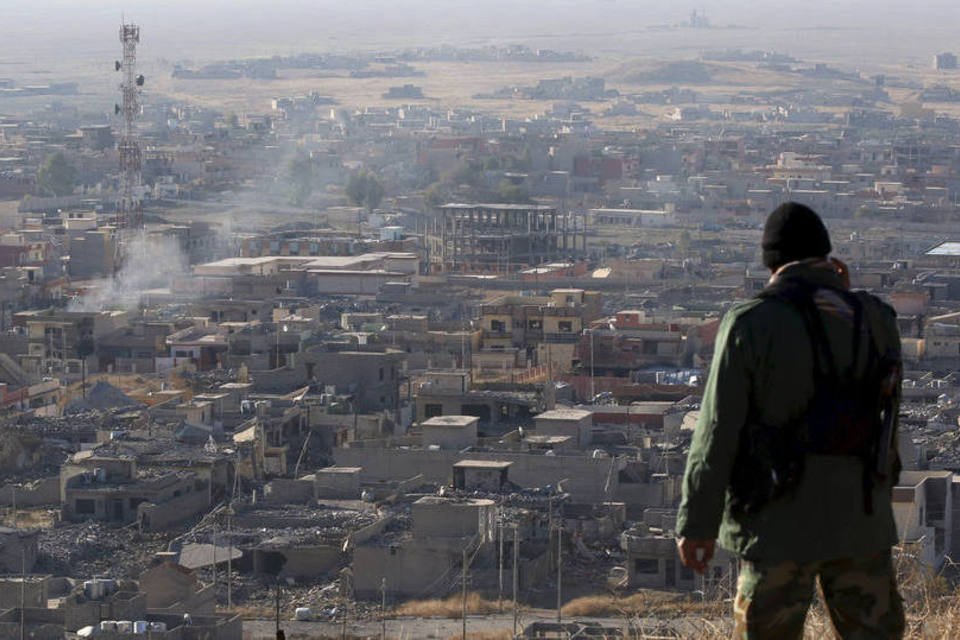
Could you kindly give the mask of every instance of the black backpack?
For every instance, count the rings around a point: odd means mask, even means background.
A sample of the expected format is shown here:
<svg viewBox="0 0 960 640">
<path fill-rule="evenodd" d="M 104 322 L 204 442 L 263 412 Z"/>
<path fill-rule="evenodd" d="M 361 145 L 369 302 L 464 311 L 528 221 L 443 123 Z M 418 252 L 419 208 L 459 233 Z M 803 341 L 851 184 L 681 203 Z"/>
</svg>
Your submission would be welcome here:
<svg viewBox="0 0 960 640">
<path fill-rule="evenodd" d="M 811 347 L 814 367 L 814 392 L 802 414 L 789 424 L 777 426 L 759 424 L 758 420 L 750 420 L 743 432 L 731 482 L 734 509 L 747 513 L 755 512 L 770 501 L 792 493 L 800 483 L 808 454 L 857 456 L 863 463 L 864 507 L 868 514 L 873 512 L 872 493 L 874 480 L 887 473 L 889 451 L 894 435 L 892 427 L 896 404 L 893 396 L 899 388 L 900 362 L 894 355 L 880 352 L 866 307 L 869 294 L 787 280 L 771 285 L 758 294 L 757 298 L 779 300 L 793 307 L 802 318 Z M 853 311 L 853 360 L 849 370 L 839 371 L 827 337 L 816 295 L 820 289 L 829 290 Z"/>
</svg>

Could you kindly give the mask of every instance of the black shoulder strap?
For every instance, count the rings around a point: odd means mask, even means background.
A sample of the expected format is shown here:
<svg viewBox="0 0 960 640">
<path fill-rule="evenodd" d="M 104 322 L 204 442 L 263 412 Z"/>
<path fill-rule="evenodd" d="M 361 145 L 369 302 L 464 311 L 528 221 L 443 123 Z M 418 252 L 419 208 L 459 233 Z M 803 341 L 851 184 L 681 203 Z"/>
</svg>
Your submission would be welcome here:
<svg viewBox="0 0 960 640">
<path fill-rule="evenodd" d="M 814 299 L 816 287 L 803 282 L 777 282 L 767 287 L 758 294 L 756 298 L 765 299 L 775 299 L 780 300 L 797 310 L 801 317 L 811 344 L 811 350 L 814 361 L 814 368 L 818 375 L 830 383 L 835 383 L 839 378 L 833 353 L 826 335 L 821 315 Z"/>
</svg>

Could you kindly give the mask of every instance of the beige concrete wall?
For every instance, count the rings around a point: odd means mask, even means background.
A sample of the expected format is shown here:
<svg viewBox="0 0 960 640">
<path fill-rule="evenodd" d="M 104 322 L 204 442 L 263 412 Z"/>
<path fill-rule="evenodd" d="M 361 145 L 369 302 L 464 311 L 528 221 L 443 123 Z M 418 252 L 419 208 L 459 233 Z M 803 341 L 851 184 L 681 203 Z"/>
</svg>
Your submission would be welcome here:
<svg viewBox="0 0 960 640">
<path fill-rule="evenodd" d="M 276 478 L 266 485 L 263 497 L 264 501 L 269 504 L 300 504 L 311 502 L 314 497 L 314 487 L 312 482 L 300 479 Z"/>
<path fill-rule="evenodd" d="M 416 539 L 425 539 L 436 537 L 471 537 L 481 530 L 481 522 L 485 522 L 493 508 L 493 504 L 485 504 L 469 502 L 457 502 L 426 499 L 415 502 L 410 509 L 413 520 L 412 532 Z"/>
<path fill-rule="evenodd" d="M 360 466 L 364 468 L 361 480 L 384 481 L 410 477 L 421 473 L 426 481 L 452 484 L 452 464 L 460 459 L 501 460 L 514 462 L 510 469 L 510 480 L 524 487 L 539 487 L 565 479 L 564 488 L 577 502 L 598 502 L 611 499 L 630 501 L 618 494 L 619 476 L 616 472 L 610 473 L 610 466 L 616 463 L 608 458 L 593 458 L 574 456 L 547 456 L 518 453 L 488 452 L 475 452 L 460 454 L 454 451 L 398 450 L 363 448 L 340 448 L 333 451 L 337 466 Z M 609 491 L 605 490 L 609 476 Z"/>
<path fill-rule="evenodd" d="M 360 499 L 360 473 L 329 472 L 321 469 L 316 472 L 315 477 L 314 496 L 321 499 Z"/>
<path fill-rule="evenodd" d="M 442 449 L 452 449 L 459 450 L 476 444 L 477 438 L 477 423 L 473 421 L 471 425 L 465 427 L 456 425 L 445 426 L 433 425 L 421 425 L 422 443 L 424 447 L 433 445 L 438 446 Z"/>
<path fill-rule="evenodd" d="M 452 554 L 430 546 L 407 545 L 394 547 L 378 546 L 360 546 L 354 552 L 353 570 L 355 595 L 359 598 L 375 598 L 379 596 L 382 579 L 386 578 L 386 586 L 388 597 L 428 598 L 446 595 L 447 579 L 453 576 L 455 562 Z"/>
<path fill-rule="evenodd" d="M 12 506 L 14 501 L 18 507 L 30 507 L 46 505 L 60 505 L 60 479 L 55 476 L 50 478 L 41 479 L 23 486 L 3 485 L 0 489 L 0 506 Z"/>
<path fill-rule="evenodd" d="M 0 579 L 0 610 L 19 607 L 21 602 L 21 589 L 23 589 L 27 607 L 46 607 L 48 595 L 48 581 L 28 579 L 26 585 L 21 585 L 20 579 Z"/>
<path fill-rule="evenodd" d="M 314 578 L 333 572 L 338 568 L 341 556 L 341 548 L 330 546 L 305 546 L 284 549 L 280 552 L 286 557 L 286 562 L 280 574 L 281 577 L 295 577 Z"/>
<path fill-rule="evenodd" d="M 200 513 L 210 505 L 208 492 L 204 490 L 192 492 L 159 504 L 145 503 L 138 506 L 138 519 L 142 524 L 144 531 L 158 531 L 188 519 Z"/>
</svg>

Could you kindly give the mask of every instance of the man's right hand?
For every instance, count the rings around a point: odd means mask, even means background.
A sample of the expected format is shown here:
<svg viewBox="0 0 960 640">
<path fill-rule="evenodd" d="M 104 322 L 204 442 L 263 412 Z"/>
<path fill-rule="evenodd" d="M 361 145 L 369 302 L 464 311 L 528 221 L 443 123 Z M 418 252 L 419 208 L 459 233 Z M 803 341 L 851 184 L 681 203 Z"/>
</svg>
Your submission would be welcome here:
<svg viewBox="0 0 960 640">
<path fill-rule="evenodd" d="M 678 552 L 683 565 L 699 574 L 703 574 L 707 569 L 708 565 L 714 554 L 715 548 L 715 540 L 695 540 L 684 537 L 680 537 L 677 541 Z"/>
</svg>

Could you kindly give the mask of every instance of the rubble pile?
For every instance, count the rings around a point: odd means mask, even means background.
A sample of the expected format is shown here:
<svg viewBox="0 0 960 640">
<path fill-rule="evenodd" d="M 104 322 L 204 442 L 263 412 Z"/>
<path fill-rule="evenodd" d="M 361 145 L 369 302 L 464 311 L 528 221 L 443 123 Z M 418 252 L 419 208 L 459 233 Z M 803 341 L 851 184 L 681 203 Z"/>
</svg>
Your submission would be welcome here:
<svg viewBox="0 0 960 640">
<path fill-rule="evenodd" d="M 351 532 L 375 522 L 381 517 L 379 512 L 371 510 L 363 511 L 325 507 L 290 506 L 281 508 L 255 508 L 241 511 L 233 518 L 230 535 L 235 545 L 252 547 L 273 542 L 285 545 L 338 544 Z M 222 517 L 217 519 L 206 518 L 179 539 L 184 543 L 211 543 L 215 530 L 218 536 L 224 536 L 226 520 Z"/>
<path fill-rule="evenodd" d="M 59 438 L 71 441 L 76 441 L 82 437 L 94 441 L 97 430 L 107 430 L 124 427 L 126 423 L 121 419 L 121 414 L 117 412 L 94 410 L 76 413 L 67 417 L 39 417 L 27 415 L 19 416 L 11 426 L 22 428 L 39 437 L 50 438 Z"/>
<path fill-rule="evenodd" d="M 128 409 L 138 407 L 139 403 L 128 396 L 116 387 L 103 380 L 99 380 L 86 393 L 84 397 L 76 398 L 69 403 L 64 410 L 65 414 L 71 415 L 79 413 L 86 413 L 92 411 L 104 411 L 118 409 Z"/>
<path fill-rule="evenodd" d="M 63 462 L 74 449 L 71 445 L 61 441 L 41 438 L 24 429 L 16 428 L 2 428 L 0 432 L 0 482 L 12 481 L 23 483 L 57 475 Z"/>
<path fill-rule="evenodd" d="M 119 578 L 136 578 L 150 565 L 155 554 L 166 549 L 170 536 L 161 534 L 143 535 L 130 527 L 114 528 L 94 521 L 74 524 L 63 524 L 41 531 L 39 543 L 39 565 L 44 571 L 55 574 L 83 577 L 104 576 Z"/>
<path fill-rule="evenodd" d="M 349 600 L 345 601 L 341 598 L 339 581 L 335 578 L 326 578 L 311 580 L 278 579 L 274 577 L 234 572 L 232 576 L 232 601 L 234 606 L 251 611 L 260 611 L 271 617 L 276 603 L 276 590 L 279 583 L 282 615 L 287 618 L 296 608 L 308 607 L 319 619 L 339 619 L 345 611 L 348 617 L 356 619 L 368 619 L 379 614 L 378 603 Z M 221 570 L 218 574 L 218 601 L 223 605 L 226 600 L 226 573 Z M 213 573 L 207 568 L 199 574 L 204 581 L 213 582 Z"/>
</svg>

